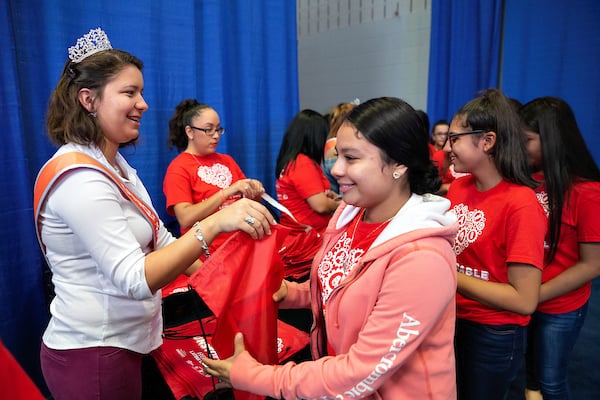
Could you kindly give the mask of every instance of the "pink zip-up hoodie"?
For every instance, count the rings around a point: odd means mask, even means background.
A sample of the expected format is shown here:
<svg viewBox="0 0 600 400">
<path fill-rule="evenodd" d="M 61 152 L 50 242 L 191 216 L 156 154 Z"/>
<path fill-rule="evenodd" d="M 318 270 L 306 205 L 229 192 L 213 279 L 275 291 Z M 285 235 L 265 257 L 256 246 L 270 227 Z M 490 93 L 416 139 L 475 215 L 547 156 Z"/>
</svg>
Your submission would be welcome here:
<svg viewBox="0 0 600 400">
<path fill-rule="evenodd" d="M 246 350 L 238 356 L 231 369 L 231 382 L 235 388 L 275 398 L 294 399 L 356 399 L 361 398 L 395 400 L 410 399 L 456 399 L 455 362 L 453 345 L 455 318 L 456 261 L 452 246 L 456 233 L 456 221 L 453 213 L 448 213 L 449 201 L 439 196 L 413 194 L 377 238 L 348 277 L 331 293 L 326 304 L 326 318 L 321 311 L 321 294 L 317 280 L 319 262 L 334 244 L 360 209 L 343 203 L 337 210 L 324 234 L 324 244 L 317 254 L 312 267 L 310 283 L 288 283 L 288 295 L 280 306 L 284 308 L 312 308 L 314 321 L 311 331 L 311 345 L 314 361 L 298 363 L 289 362 L 279 366 L 263 365 L 254 360 Z M 337 356 L 325 356 L 328 341 Z"/>
</svg>

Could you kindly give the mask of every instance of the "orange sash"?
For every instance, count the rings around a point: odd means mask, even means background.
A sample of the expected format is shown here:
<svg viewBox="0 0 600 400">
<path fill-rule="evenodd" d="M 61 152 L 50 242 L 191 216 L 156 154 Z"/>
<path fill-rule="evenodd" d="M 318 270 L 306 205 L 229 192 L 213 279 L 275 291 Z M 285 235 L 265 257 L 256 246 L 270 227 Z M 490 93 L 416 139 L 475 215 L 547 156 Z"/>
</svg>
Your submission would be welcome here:
<svg viewBox="0 0 600 400">
<path fill-rule="evenodd" d="M 158 216 L 155 212 L 132 192 L 121 180 L 117 175 L 93 158 L 85 154 L 78 152 L 69 152 L 54 158 L 47 162 L 43 167 L 37 177 L 34 188 L 34 217 L 36 224 L 36 232 L 41 249 L 45 254 L 46 250 L 41 238 L 40 211 L 46 199 L 47 194 L 53 186 L 56 183 L 70 171 L 81 168 L 87 168 L 96 170 L 101 172 L 117 184 L 123 197 L 131 201 L 148 220 L 153 228 L 153 248 L 156 249 L 158 234 L 160 223 Z"/>
</svg>

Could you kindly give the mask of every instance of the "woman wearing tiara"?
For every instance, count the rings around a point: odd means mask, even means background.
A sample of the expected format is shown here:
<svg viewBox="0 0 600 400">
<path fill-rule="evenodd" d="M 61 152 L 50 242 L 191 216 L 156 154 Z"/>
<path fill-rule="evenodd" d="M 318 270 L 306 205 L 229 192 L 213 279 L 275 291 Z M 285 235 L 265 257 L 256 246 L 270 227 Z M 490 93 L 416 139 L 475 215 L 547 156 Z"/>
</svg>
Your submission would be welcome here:
<svg viewBox="0 0 600 400">
<path fill-rule="evenodd" d="M 231 156 L 216 152 L 217 147 L 225 131 L 221 124 L 219 114 L 211 107 L 192 99 L 185 99 L 178 104 L 169 122 L 169 132 L 168 145 L 176 147 L 181 153 L 172 160 L 166 172 L 163 183 L 163 191 L 166 197 L 167 213 L 176 216 L 182 234 L 186 233 L 195 222 L 203 219 L 241 198 L 248 198 L 258 200 L 265 191 L 261 182 L 255 179 L 248 179 Z M 187 280 L 185 275 L 181 275 L 178 279 L 163 289 L 163 296 L 186 289 Z M 208 249 L 212 252 L 228 239 L 231 234 L 220 234 L 211 244 Z"/>
<path fill-rule="evenodd" d="M 270 213 L 259 203 L 245 198 L 193 225 L 193 229 L 178 239 L 172 237 L 158 218 L 145 188 L 134 170 L 117 151 L 138 138 L 142 117 L 148 106 L 142 95 L 144 87 L 141 61 L 127 52 L 113 49 L 105 33 L 99 28 L 85 35 L 69 51 L 69 57 L 50 99 L 46 123 L 49 136 L 60 148 L 40 172 L 36 184 L 35 210 L 40 243 L 52 272 L 56 295 L 50 306 L 51 318 L 43 336 L 41 366 L 48 387 L 54 399 L 141 399 L 141 365 L 143 357 L 161 344 L 162 323 L 161 310 L 161 288 L 187 269 L 198 267 L 200 254 L 208 251 L 208 245 L 219 233 L 243 230 L 256 239 L 270 233 L 270 224 L 275 223 Z"/>
</svg>

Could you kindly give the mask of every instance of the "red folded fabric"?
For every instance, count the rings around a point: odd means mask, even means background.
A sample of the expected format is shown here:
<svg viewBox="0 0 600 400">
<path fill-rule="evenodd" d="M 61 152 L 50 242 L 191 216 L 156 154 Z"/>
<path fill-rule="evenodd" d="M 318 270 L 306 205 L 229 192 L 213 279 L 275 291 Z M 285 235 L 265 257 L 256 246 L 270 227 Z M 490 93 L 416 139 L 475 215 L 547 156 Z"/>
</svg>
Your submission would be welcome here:
<svg viewBox="0 0 600 400">
<path fill-rule="evenodd" d="M 207 317 L 202 320 L 204 336 L 199 321 L 193 321 L 164 331 L 163 345 L 151 354 L 156 362 L 159 369 L 177 400 L 189 395 L 201 399 L 208 393 L 214 390 L 212 379 L 208 374 L 204 373 L 201 363 L 201 359 L 207 356 L 209 350 L 216 359 L 216 353 L 211 345 L 216 325 L 216 317 Z M 308 334 L 296 328 L 281 321 L 277 321 L 277 328 L 278 332 L 277 339 L 278 363 L 281 363 L 292 357 L 307 346 L 309 342 Z M 235 399 L 244 398 L 243 391 L 241 396 Z M 203 339 L 206 334 L 206 341 Z"/>
<path fill-rule="evenodd" d="M 237 332 L 243 332 L 246 349 L 259 361 L 266 364 L 277 364 L 277 306 L 271 295 L 279 289 L 283 276 L 283 263 L 278 252 L 286 233 L 277 226 L 272 226 L 272 235 L 267 235 L 261 240 L 255 240 L 243 232 L 236 232 L 212 254 L 210 258 L 191 276 L 188 282 L 203 300 L 217 318 L 215 332 L 212 343 L 220 359 L 229 358 L 234 352 L 234 337 Z M 236 400 L 262 399 L 263 397 L 244 392 L 234 391 Z"/>
<path fill-rule="evenodd" d="M 238 232 L 231 236 L 190 278 L 188 282 L 218 319 L 213 344 L 221 358 L 231 357 L 234 351 L 233 343 L 235 334 L 241 331 L 244 335 L 246 349 L 260 362 L 270 364 L 277 363 L 276 338 L 277 306 L 272 299 L 272 294 L 279 289 L 283 276 L 283 263 L 278 253 L 282 236 L 278 226 L 274 226 L 271 234 L 260 240 L 255 240 L 243 232 Z"/>
<path fill-rule="evenodd" d="M 284 278 L 296 280 L 306 277 L 309 273 L 315 255 L 322 244 L 322 235 L 314 229 L 307 229 L 304 225 L 296 224 L 295 226 L 279 224 L 279 229 L 285 232 L 285 237 L 279 249 L 279 253 L 284 264 Z"/>
<path fill-rule="evenodd" d="M 0 393 L 4 395 L 2 398 L 18 400 L 42 400 L 45 398 L 37 387 L 6 347 L 0 342 Z"/>
</svg>

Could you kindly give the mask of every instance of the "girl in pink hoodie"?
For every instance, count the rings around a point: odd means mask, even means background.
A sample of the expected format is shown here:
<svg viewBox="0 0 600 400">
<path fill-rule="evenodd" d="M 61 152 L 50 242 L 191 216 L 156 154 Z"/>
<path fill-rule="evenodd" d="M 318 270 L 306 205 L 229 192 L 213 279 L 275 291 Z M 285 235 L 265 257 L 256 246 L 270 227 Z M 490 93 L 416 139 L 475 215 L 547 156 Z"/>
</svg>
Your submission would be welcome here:
<svg viewBox="0 0 600 400">
<path fill-rule="evenodd" d="M 295 399 L 456 399 L 456 391 L 453 343 L 455 316 L 456 261 L 452 246 L 456 233 L 455 218 L 448 212 L 449 200 L 431 194 L 439 188 L 440 180 L 436 167 L 430 162 L 427 140 L 419 117 L 411 106 L 398 98 L 376 98 L 357 106 L 347 117 L 338 132 L 336 148 L 339 156 L 331 172 L 338 180 L 343 200 L 324 233 L 324 243 L 314 259 L 310 281 L 299 283 L 285 281 L 273 298 L 286 308 L 312 308 L 314 320 L 311 335 L 311 347 L 314 361 L 273 366 L 258 363 L 244 348 L 242 334 L 237 334 L 235 342 L 235 354 L 227 360 L 205 360 L 206 371 L 234 388 L 276 398 Z"/>
</svg>

